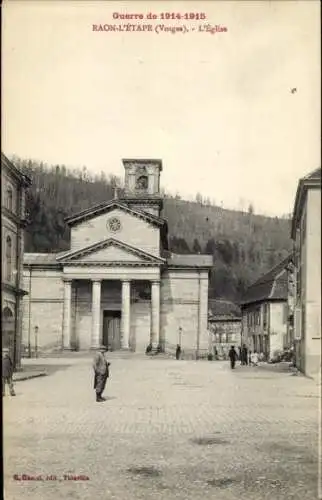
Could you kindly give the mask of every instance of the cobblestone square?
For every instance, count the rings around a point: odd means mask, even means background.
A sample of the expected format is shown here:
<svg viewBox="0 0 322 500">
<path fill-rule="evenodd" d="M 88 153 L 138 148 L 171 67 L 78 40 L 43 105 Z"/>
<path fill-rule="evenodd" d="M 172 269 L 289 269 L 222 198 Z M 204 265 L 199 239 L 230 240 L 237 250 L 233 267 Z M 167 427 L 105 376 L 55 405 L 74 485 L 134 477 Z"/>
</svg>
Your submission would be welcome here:
<svg viewBox="0 0 322 500">
<path fill-rule="evenodd" d="M 3 398 L 5 500 L 55 500 L 59 498 L 116 500 L 159 499 L 197 500 L 207 498 L 230 500 L 242 498 L 247 500 L 311 499 L 318 498 L 318 421 L 319 389 L 315 382 L 304 377 L 239 366 L 232 372 L 227 362 L 181 361 L 134 356 L 127 358 L 111 353 L 112 372 L 105 391 L 106 403 L 95 403 L 91 358 L 40 359 L 38 364 L 59 364 L 60 370 L 51 370 L 49 376 L 16 383 L 16 398 Z M 23 480 L 22 474 L 38 478 L 42 480 Z"/>
</svg>

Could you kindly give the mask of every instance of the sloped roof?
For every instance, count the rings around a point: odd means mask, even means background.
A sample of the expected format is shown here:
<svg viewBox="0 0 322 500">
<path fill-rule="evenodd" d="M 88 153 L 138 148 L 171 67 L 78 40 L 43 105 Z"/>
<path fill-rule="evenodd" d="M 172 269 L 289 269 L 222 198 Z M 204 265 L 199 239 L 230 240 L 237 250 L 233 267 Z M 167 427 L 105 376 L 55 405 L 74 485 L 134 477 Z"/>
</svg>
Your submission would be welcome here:
<svg viewBox="0 0 322 500">
<path fill-rule="evenodd" d="M 158 226 L 162 226 L 166 223 L 165 219 L 153 215 L 147 212 L 141 210 L 135 209 L 135 210 L 129 207 L 124 200 L 118 200 L 120 199 L 104 202 L 99 204 L 91 207 L 85 210 L 65 218 L 65 223 L 66 221 L 70 227 L 86 220 L 91 219 L 97 216 L 107 212 L 113 209 L 118 208 L 124 211 Z"/>
<path fill-rule="evenodd" d="M 291 229 L 291 238 L 295 241 L 296 234 L 296 230 L 298 226 L 300 220 L 303 207 L 308 189 L 321 189 L 321 166 L 299 180 L 294 204 L 293 215 Z"/>
<path fill-rule="evenodd" d="M 170 254 L 172 255 L 166 259 L 168 267 L 189 268 L 211 268 L 213 265 L 213 260 L 211 256 L 207 255 L 190 255 Z M 24 253 L 24 265 L 42 266 L 51 265 L 61 265 L 60 263 L 65 258 L 67 259 L 72 252 L 68 251 L 56 253 Z M 156 258 L 155 259 L 161 262 L 164 260 L 165 254 L 162 259 Z M 92 249 L 93 245 L 87 248 L 79 251 Z"/>
<path fill-rule="evenodd" d="M 57 258 L 59 256 L 64 254 L 66 252 L 61 252 L 57 253 L 24 253 L 23 260 L 23 264 L 29 266 L 27 265 L 32 265 L 36 266 L 38 265 L 42 266 L 51 265 L 58 265 Z"/>
<path fill-rule="evenodd" d="M 288 292 L 287 270 L 286 268 L 292 257 L 289 256 L 272 269 L 262 276 L 247 289 L 241 303 L 243 305 L 270 300 L 286 300 Z"/>
<path fill-rule="evenodd" d="M 321 167 L 319 167 L 307 175 L 302 179 L 306 180 L 321 180 Z"/>
<path fill-rule="evenodd" d="M 226 320 L 231 319 L 237 319 L 241 317 L 241 311 L 239 306 L 233 302 L 216 299 L 209 299 L 208 304 L 209 320 L 224 319 Z"/>
<path fill-rule="evenodd" d="M 213 265 L 213 257 L 209 255 L 195 254 L 197 255 L 183 254 L 175 254 L 171 253 L 167 259 L 167 263 L 169 267 L 198 267 L 211 268 Z"/>
</svg>

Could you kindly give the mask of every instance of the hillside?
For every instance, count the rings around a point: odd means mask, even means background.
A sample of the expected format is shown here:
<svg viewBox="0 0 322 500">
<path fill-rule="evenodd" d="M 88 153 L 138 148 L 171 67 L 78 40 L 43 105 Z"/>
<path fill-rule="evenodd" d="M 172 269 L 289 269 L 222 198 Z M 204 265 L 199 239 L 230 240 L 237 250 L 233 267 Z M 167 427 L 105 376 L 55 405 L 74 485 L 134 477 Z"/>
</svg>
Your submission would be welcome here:
<svg viewBox="0 0 322 500">
<path fill-rule="evenodd" d="M 224 209 L 213 205 L 181 200 L 178 196 L 174 197 L 165 194 L 164 211 L 163 216 L 168 220 L 170 248 L 175 253 L 207 253 L 214 256 L 214 267 L 210 277 L 210 298 L 222 298 L 238 301 L 246 287 L 259 276 L 284 258 L 291 249 L 290 232 L 290 220 L 266 217 L 254 214 L 250 207 L 247 213 Z M 94 176 L 90 175 L 86 168 L 71 170 L 64 166 L 48 166 L 38 162 L 12 157 L 12 161 L 32 178 L 33 183 L 26 200 L 30 223 L 26 231 L 26 252 L 52 252 L 64 250 L 69 247 L 69 231 L 63 219 L 67 216 L 96 204 L 113 198 L 113 186 L 118 179 L 113 176 L 106 177 L 104 173 Z"/>
</svg>

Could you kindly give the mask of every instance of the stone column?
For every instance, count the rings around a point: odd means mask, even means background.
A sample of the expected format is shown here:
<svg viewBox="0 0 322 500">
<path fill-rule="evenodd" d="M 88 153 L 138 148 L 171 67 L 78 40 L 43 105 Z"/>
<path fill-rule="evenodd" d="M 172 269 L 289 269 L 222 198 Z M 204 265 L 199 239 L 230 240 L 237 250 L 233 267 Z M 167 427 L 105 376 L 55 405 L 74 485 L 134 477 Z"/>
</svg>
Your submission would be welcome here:
<svg viewBox="0 0 322 500">
<path fill-rule="evenodd" d="M 129 349 L 130 327 L 130 280 L 122 280 L 122 313 L 121 322 L 122 320 L 121 329 L 121 343 L 122 349 Z"/>
<path fill-rule="evenodd" d="M 156 349 L 160 340 L 159 338 L 160 334 L 160 281 L 152 281 L 151 286 L 151 337 L 152 349 Z"/>
<path fill-rule="evenodd" d="M 71 307 L 72 285 L 72 280 L 64 280 L 64 292 L 63 315 L 63 348 L 68 350 L 71 349 L 70 341 L 71 339 Z"/>
<path fill-rule="evenodd" d="M 91 349 L 97 349 L 100 344 L 100 340 L 101 306 L 101 280 L 93 280 L 92 283 L 92 326 Z"/>
</svg>

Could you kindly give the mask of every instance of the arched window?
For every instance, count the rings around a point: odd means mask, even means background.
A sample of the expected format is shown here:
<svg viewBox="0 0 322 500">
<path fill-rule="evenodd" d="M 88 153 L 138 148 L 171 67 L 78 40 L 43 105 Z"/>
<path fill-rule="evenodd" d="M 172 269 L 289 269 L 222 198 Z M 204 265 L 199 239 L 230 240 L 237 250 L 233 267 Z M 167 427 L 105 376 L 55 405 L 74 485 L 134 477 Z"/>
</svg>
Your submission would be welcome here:
<svg viewBox="0 0 322 500">
<path fill-rule="evenodd" d="M 13 209 L 13 192 L 11 187 L 8 187 L 7 190 L 7 201 L 6 205 L 8 210 L 12 211 Z"/>
<path fill-rule="evenodd" d="M 12 241 L 10 236 L 7 236 L 6 241 L 6 275 L 7 281 L 11 281 L 12 277 Z"/>
<path fill-rule="evenodd" d="M 5 307 L 2 311 L 2 344 L 4 348 L 9 348 L 11 356 L 13 355 L 12 351 L 14 347 L 14 317 L 13 313 L 9 307 Z"/>
</svg>

